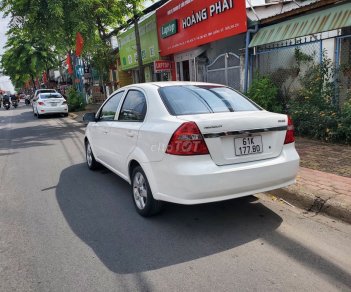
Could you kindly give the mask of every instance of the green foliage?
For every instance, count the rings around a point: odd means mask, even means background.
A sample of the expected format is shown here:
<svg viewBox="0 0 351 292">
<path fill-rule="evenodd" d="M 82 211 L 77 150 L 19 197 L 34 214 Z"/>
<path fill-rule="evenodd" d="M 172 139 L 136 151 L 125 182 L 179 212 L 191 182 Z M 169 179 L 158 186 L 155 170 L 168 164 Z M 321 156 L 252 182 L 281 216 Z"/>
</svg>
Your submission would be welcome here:
<svg viewBox="0 0 351 292">
<path fill-rule="evenodd" d="M 22 87 L 25 82 L 38 76 L 51 67 L 59 65 L 58 64 L 56 57 L 57 52 L 52 48 L 48 47 L 46 43 L 39 39 L 34 38 L 33 36 L 19 29 L 12 29 L 12 33 L 9 37 L 6 44 L 6 50 L 1 58 L 1 66 L 4 70 L 4 73 L 10 76 L 13 82 L 16 87 Z"/>
<path fill-rule="evenodd" d="M 294 53 L 294 54 L 298 67 L 300 67 L 302 63 L 309 63 L 313 61 L 314 57 L 314 55 L 310 55 L 303 53 L 299 47 L 296 47 Z"/>
<path fill-rule="evenodd" d="M 302 86 L 295 99 L 291 101 L 290 108 L 291 113 L 297 134 L 331 142 L 351 143 L 351 105 L 350 100 L 345 102 L 340 109 L 333 97 L 335 93 L 334 68 L 331 60 L 323 54 L 323 60 L 322 64 L 316 64 L 311 61 L 306 72 L 301 76 L 300 81 Z"/>
<path fill-rule="evenodd" d="M 109 45 L 108 33 L 113 28 L 126 23 L 127 17 L 136 16 L 140 11 L 141 4 L 145 1 L 139 0 L 50 0 L 40 1 L 18 0 L 1 0 L 0 9 L 5 15 L 10 17 L 10 28 L 7 34 L 9 38 L 2 62 L 4 70 L 18 86 L 30 79 L 34 80 L 44 70 L 55 68 L 59 65 L 51 63 L 51 52 L 55 51 L 57 59 L 61 57 L 61 62 L 67 53 L 74 51 L 76 33 L 80 32 L 84 39 L 84 47 L 83 54 L 93 58 L 98 65 L 100 71 L 107 72 L 110 64 L 106 65 L 111 58 L 111 49 Z M 21 39 L 21 43 L 16 44 L 16 39 Z M 104 60 L 97 60 L 100 54 Z M 25 35 L 25 42 L 21 37 Z M 13 59 L 15 64 L 10 64 Z"/>
<path fill-rule="evenodd" d="M 84 110 L 84 101 L 83 97 L 81 93 L 77 91 L 72 87 L 73 88 L 70 88 L 68 92 L 68 96 L 67 100 L 69 111 L 72 112 L 83 110 Z"/>
<path fill-rule="evenodd" d="M 116 54 L 115 54 L 111 51 L 111 47 L 104 42 L 97 38 L 95 41 L 95 46 L 90 49 L 91 55 L 91 63 L 94 69 L 98 71 L 99 75 L 102 79 L 103 81 L 107 81 L 109 76 L 107 75 L 108 71 L 107 70 L 111 64 L 116 64 L 117 60 L 116 59 Z"/>
<path fill-rule="evenodd" d="M 344 103 L 339 112 L 334 109 L 330 108 L 322 111 L 318 105 L 310 105 L 293 104 L 291 114 L 294 121 L 295 129 L 298 135 L 307 136 L 329 142 L 335 142 L 351 144 L 351 102 L 349 101 Z"/>
<path fill-rule="evenodd" d="M 341 109 L 338 120 L 337 130 L 338 140 L 341 141 L 345 141 L 345 143 L 351 143 L 351 99 L 349 99 L 349 100 L 345 102 L 341 108 Z"/>
<path fill-rule="evenodd" d="M 274 84 L 269 76 L 264 76 L 256 74 L 255 78 L 252 83 L 247 93 L 250 98 L 266 110 L 274 112 L 282 112 L 283 108 L 281 103 L 279 101 L 277 96 L 278 90 L 277 86 Z"/>
</svg>

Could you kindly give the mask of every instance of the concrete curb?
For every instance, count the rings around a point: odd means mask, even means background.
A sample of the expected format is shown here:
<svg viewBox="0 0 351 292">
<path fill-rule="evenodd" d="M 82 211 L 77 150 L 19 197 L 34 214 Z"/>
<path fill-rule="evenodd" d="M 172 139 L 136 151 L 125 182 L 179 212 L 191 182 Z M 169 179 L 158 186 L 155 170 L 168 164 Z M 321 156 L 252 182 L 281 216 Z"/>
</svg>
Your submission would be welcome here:
<svg viewBox="0 0 351 292">
<path fill-rule="evenodd" d="M 79 116 L 73 113 L 69 113 L 69 115 L 68 113 L 69 117 L 75 120 L 75 119 Z"/>
<path fill-rule="evenodd" d="M 277 197 L 285 200 L 289 203 L 299 208 L 318 214 L 323 214 L 346 222 L 351 224 L 351 203 L 344 199 L 342 195 L 336 195 L 333 197 L 324 198 L 320 196 L 314 194 L 301 188 L 294 186 L 289 186 L 289 187 L 273 190 L 265 193 L 269 195 L 273 195 Z"/>
</svg>

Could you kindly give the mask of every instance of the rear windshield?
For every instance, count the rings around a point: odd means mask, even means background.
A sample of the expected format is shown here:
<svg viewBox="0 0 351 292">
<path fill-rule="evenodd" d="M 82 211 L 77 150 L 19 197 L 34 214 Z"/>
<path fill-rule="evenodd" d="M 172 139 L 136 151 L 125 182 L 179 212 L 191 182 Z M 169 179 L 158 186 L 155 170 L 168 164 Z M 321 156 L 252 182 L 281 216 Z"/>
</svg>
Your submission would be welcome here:
<svg viewBox="0 0 351 292">
<path fill-rule="evenodd" d="M 40 93 L 40 97 L 41 99 L 54 98 L 62 98 L 62 96 L 58 93 Z"/>
<path fill-rule="evenodd" d="M 53 89 L 40 89 L 42 90 L 38 90 L 38 94 L 43 93 L 48 93 L 53 92 L 54 93 L 57 91 Z"/>
<path fill-rule="evenodd" d="M 185 115 L 211 113 L 227 112 L 244 111 L 259 111 L 261 109 L 244 96 L 237 92 L 227 87 L 215 86 L 202 86 L 187 85 L 183 86 L 175 86 L 163 87 L 159 89 L 161 97 L 171 115 Z"/>
</svg>

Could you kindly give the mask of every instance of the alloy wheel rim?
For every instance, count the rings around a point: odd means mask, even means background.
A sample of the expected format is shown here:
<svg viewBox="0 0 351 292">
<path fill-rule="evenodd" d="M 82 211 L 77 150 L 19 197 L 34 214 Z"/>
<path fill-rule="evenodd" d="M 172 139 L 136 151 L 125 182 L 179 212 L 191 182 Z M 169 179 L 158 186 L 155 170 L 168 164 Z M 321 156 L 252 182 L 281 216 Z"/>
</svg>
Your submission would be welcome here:
<svg viewBox="0 0 351 292">
<path fill-rule="evenodd" d="M 138 171 L 134 177 L 133 184 L 133 193 L 135 202 L 137 206 L 140 210 L 143 210 L 145 208 L 147 200 L 147 190 L 146 181 L 142 173 L 139 172 Z"/>
<path fill-rule="evenodd" d="M 91 166 L 92 162 L 92 152 L 90 144 L 88 144 L 87 147 L 87 161 L 89 166 Z"/>
</svg>

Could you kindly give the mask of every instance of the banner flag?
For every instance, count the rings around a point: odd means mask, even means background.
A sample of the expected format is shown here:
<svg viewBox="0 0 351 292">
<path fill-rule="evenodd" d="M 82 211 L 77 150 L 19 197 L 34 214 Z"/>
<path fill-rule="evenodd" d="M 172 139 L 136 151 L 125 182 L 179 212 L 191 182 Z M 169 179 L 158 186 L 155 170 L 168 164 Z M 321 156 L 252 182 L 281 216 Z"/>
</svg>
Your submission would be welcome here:
<svg viewBox="0 0 351 292">
<path fill-rule="evenodd" d="M 82 36 L 79 31 L 78 33 L 77 31 L 76 38 L 76 56 L 78 56 L 78 58 L 81 54 L 83 49 L 84 41 Z"/>
<path fill-rule="evenodd" d="M 67 55 L 66 62 L 67 66 L 68 64 L 68 72 L 71 76 L 73 73 L 73 71 L 71 57 L 69 53 Z"/>
</svg>

